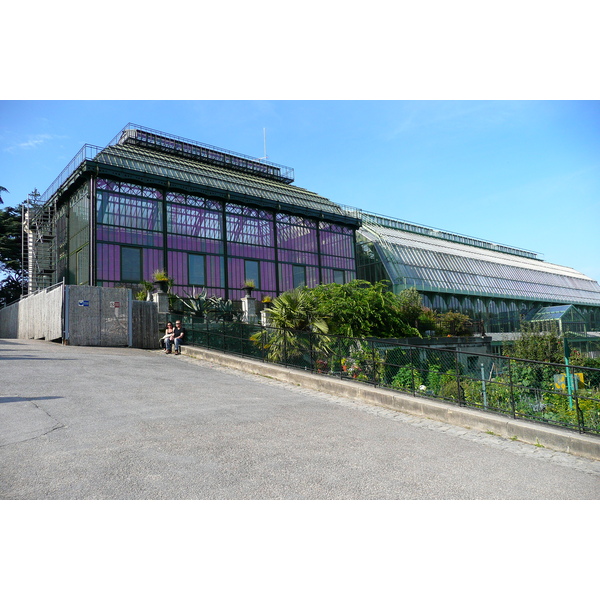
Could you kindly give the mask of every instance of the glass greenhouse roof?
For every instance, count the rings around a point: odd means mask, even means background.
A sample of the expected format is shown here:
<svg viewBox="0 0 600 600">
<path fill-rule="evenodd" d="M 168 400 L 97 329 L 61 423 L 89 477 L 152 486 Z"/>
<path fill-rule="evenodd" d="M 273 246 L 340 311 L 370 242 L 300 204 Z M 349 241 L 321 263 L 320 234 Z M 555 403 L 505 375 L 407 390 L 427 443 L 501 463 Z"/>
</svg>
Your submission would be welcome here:
<svg viewBox="0 0 600 600">
<path fill-rule="evenodd" d="M 202 163 L 182 157 L 165 154 L 158 151 L 132 146 L 116 145 L 105 148 L 94 158 L 95 162 L 101 163 L 120 168 L 127 169 L 221 190 L 225 192 L 233 192 L 253 197 L 310 209 L 334 215 L 345 216 L 345 212 L 336 204 L 327 199 L 307 190 L 287 184 Z"/>
<path fill-rule="evenodd" d="M 533 322 L 542 321 L 557 320 L 565 318 L 568 315 L 573 316 L 579 321 L 584 322 L 583 318 L 577 309 L 571 305 L 563 305 L 559 306 L 541 307 L 529 320 Z"/>
<path fill-rule="evenodd" d="M 600 284 L 572 268 L 553 264 L 529 257 L 448 240 L 363 221 L 358 233 L 376 246 L 390 278 L 395 285 L 412 287 L 425 291 L 486 296 L 498 296 L 506 298 L 552 302 L 600 305 Z"/>
</svg>

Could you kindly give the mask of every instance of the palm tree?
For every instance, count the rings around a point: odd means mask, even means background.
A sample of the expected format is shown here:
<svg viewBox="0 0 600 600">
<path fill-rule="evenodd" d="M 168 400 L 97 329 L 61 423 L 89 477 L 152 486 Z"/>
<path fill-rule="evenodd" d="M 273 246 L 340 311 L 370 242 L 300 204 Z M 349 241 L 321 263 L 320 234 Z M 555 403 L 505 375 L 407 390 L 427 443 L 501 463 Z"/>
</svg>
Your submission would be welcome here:
<svg viewBox="0 0 600 600">
<path fill-rule="evenodd" d="M 260 331 L 249 338 L 267 350 L 269 360 L 286 363 L 290 360 L 299 360 L 312 349 L 313 354 L 328 355 L 331 339 L 326 335 L 329 330 L 327 323 L 316 308 L 307 288 L 297 288 L 282 294 L 274 300 L 272 308 L 265 309 L 271 316 L 271 324 L 267 331 Z"/>
<path fill-rule="evenodd" d="M 1 196 L 2 193 L 4 192 L 9 193 L 9 192 L 5 187 L 1 186 L 0 187 L 0 204 L 3 204 L 3 200 Z"/>
</svg>

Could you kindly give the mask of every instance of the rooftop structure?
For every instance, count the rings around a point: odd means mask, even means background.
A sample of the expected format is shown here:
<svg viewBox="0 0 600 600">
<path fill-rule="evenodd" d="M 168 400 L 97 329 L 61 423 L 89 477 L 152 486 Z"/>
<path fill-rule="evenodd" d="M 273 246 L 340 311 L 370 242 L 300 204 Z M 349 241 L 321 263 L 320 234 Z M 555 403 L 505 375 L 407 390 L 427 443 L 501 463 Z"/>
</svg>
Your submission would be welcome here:
<svg viewBox="0 0 600 600">
<path fill-rule="evenodd" d="M 68 284 L 139 287 L 141 280 L 151 280 L 154 270 L 166 270 L 176 283 L 174 291 L 183 295 L 203 287 L 208 293 L 235 299 L 245 278 L 255 280 L 258 293 L 274 296 L 291 287 L 349 280 L 355 276 L 354 233 L 360 222 L 335 203 L 311 191 L 292 185 L 293 169 L 129 123 L 104 149 L 86 144 L 40 198 L 28 206 L 25 230 L 29 239 L 30 292 L 65 278 Z"/>
</svg>

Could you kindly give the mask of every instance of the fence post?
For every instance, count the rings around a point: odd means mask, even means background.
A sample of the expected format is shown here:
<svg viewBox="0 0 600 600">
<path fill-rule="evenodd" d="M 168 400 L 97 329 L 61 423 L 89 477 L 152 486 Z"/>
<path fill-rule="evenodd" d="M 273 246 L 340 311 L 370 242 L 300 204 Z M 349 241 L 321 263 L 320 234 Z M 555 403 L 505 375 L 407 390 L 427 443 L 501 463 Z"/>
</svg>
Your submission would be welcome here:
<svg viewBox="0 0 600 600">
<path fill-rule="evenodd" d="M 483 399 L 483 404 L 484 410 L 487 410 L 487 401 L 486 386 L 485 377 L 484 364 L 482 363 L 480 364 L 481 372 L 482 391 Z"/>
<path fill-rule="evenodd" d="M 458 400 L 459 406 L 463 406 L 465 404 L 462 391 L 461 385 L 460 368 L 459 353 L 458 348 L 455 351 L 455 360 L 456 370 L 457 388 Z"/>
<path fill-rule="evenodd" d="M 511 358 L 508 358 L 509 381 L 510 396 L 511 404 L 512 418 L 516 420 L 516 413 L 514 393 L 514 388 L 512 375 L 511 362 Z"/>
<path fill-rule="evenodd" d="M 415 382 L 414 371 L 415 367 L 413 357 L 413 350 L 412 346 L 409 346 L 409 359 L 410 363 L 411 381 L 411 387 L 413 395 L 414 396 L 416 396 L 415 387 Z"/>
<path fill-rule="evenodd" d="M 585 424 L 583 414 L 579 406 L 579 397 L 576 390 L 574 396 L 575 400 L 575 404 L 576 412 L 577 416 L 578 428 L 579 433 L 585 433 Z"/>
<path fill-rule="evenodd" d="M 375 357 L 375 352 L 374 341 L 372 340 L 370 341 L 371 347 L 372 360 L 373 370 L 373 383 L 376 387 L 378 384 L 378 380 L 377 365 Z"/>
</svg>

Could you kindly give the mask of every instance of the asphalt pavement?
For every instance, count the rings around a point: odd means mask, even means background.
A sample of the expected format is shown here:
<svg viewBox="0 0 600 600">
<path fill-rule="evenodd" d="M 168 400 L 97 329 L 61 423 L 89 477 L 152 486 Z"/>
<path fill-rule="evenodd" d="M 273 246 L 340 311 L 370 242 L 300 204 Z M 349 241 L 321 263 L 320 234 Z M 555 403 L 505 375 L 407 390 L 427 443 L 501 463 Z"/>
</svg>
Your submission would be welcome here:
<svg viewBox="0 0 600 600">
<path fill-rule="evenodd" d="M 594 500 L 600 498 L 600 462 L 452 425 L 238 371 L 195 358 L 127 348 L 74 347 L 34 340 L 0 340 L 0 499 L 296 499 L 414 500 L 529 499 Z"/>
</svg>

